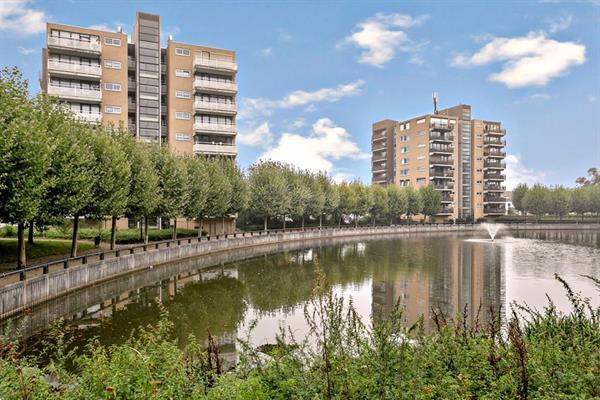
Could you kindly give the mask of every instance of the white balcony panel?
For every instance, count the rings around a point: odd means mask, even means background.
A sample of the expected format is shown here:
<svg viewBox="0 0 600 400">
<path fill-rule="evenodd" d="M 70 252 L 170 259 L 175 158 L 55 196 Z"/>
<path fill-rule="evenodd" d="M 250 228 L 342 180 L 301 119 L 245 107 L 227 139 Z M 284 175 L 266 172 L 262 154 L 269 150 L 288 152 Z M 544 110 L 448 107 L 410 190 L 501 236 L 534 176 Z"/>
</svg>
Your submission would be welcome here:
<svg viewBox="0 0 600 400">
<path fill-rule="evenodd" d="M 194 64 L 196 68 L 207 69 L 211 69 L 224 71 L 237 72 L 237 63 L 230 61 L 218 60 L 210 59 L 202 57 L 194 57 Z"/>
<path fill-rule="evenodd" d="M 48 47 L 55 47 L 76 50 L 87 52 L 100 53 L 101 51 L 101 47 L 100 43 L 96 42 L 87 42 L 65 38 L 62 38 L 50 36 L 48 38 Z"/>
<path fill-rule="evenodd" d="M 99 113 L 82 113 L 74 112 L 74 115 L 80 120 L 84 122 L 93 123 L 97 123 L 101 122 L 101 114 Z"/>
<path fill-rule="evenodd" d="M 194 144 L 193 149 L 194 153 L 199 154 L 213 154 L 232 155 L 236 156 L 237 152 L 236 145 L 218 144 L 198 143 L 200 144 Z"/>
<path fill-rule="evenodd" d="M 91 90 L 78 88 L 62 87 L 49 85 L 48 88 L 48 94 L 54 96 L 65 99 L 70 99 L 92 101 L 101 101 L 101 90 Z"/>
<path fill-rule="evenodd" d="M 223 82 L 213 81 L 202 79 L 195 79 L 194 84 L 195 89 L 200 90 L 221 91 L 231 93 L 237 93 L 237 84 L 235 83 Z"/>
<path fill-rule="evenodd" d="M 63 73 L 78 75 L 100 77 L 101 73 L 101 66 L 96 66 L 84 65 L 71 63 L 59 62 L 51 60 L 48 63 L 48 69 L 50 72 Z"/>
<path fill-rule="evenodd" d="M 237 131 L 235 125 L 205 123 L 201 122 L 195 122 L 194 125 L 194 130 L 197 131 L 225 133 L 226 134 L 235 135 Z"/>
<path fill-rule="evenodd" d="M 229 114 L 236 114 L 236 104 L 232 103 L 224 103 L 201 101 L 195 101 L 194 106 L 195 110 L 201 111 L 216 112 L 221 112 Z"/>
</svg>

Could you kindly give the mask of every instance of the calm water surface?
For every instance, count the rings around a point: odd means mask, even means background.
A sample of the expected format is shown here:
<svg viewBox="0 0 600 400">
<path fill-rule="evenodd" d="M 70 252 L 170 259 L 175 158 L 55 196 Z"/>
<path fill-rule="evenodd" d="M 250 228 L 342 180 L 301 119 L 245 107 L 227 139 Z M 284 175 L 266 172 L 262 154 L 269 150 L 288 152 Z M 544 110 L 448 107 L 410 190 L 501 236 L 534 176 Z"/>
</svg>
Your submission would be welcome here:
<svg viewBox="0 0 600 400">
<path fill-rule="evenodd" d="M 399 299 L 403 307 L 405 324 L 411 324 L 423 314 L 426 329 L 433 327 L 429 318 L 432 308 L 440 309 L 447 315 L 456 315 L 466 307 L 472 319 L 480 308 L 504 310 L 514 301 L 540 308 L 547 304 L 546 294 L 551 297 L 559 309 L 568 310 L 569 305 L 561 285 L 553 278 L 556 272 L 596 305 L 600 303 L 600 293 L 586 275 L 600 278 L 600 232 L 532 232 L 517 234 L 503 234 L 493 243 L 483 240 L 484 234 L 468 235 L 422 235 L 375 238 L 323 245 L 318 242 L 310 242 L 296 249 L 202 269 L 196 269 L 132 290 L 125 279 L 117 293 L 107 291 L 103 301 L 87 305 L 81 294 L 70 306 L 68 299 L 61 307 L 49 305 L 39 312 L 44 322 L 64 316 L 68 323 L 79 328 L 78 337 L 82 340 L 98 335 L 103 343 L 120 343 L 136 328 L 156 321 L 159 317 L 159 302 L 163 304 L 175 324 L 178 337 L 184 344 L 191 332 L 199 339 L 206 339 L 208 332 L 217 337 L 223 348 L 223 353 L 235 357 L 236 338 L 245 337 L 251 322 L 257 321 L 250 340 L 256 345 L 272 342 L 280 326 L 289 326 L 299 337 L 305 332 L 304 305 L 310 304 L 317 260 L 335 292 L 353 300 L 354 305 L 365 321 L 383 319 Z M 487 312 L 482 311 L 480 317 L 485 320 Z"/>
</svg>

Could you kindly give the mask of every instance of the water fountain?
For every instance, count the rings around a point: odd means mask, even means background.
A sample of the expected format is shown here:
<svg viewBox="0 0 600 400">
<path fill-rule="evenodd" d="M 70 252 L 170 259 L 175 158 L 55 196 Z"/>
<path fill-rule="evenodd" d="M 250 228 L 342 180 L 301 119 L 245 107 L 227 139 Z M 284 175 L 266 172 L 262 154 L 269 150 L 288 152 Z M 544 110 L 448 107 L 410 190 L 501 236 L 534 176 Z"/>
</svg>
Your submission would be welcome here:
<svg viewBox="0 0 600 400">
<path fill-rule="evenodd" d="M 480 224 L 487 232 L 490 237 L 491 240 L 494 241 L 495 237 L 499 231 L 502 227 L 502 224 L 484 223 Z"/>
</svg>

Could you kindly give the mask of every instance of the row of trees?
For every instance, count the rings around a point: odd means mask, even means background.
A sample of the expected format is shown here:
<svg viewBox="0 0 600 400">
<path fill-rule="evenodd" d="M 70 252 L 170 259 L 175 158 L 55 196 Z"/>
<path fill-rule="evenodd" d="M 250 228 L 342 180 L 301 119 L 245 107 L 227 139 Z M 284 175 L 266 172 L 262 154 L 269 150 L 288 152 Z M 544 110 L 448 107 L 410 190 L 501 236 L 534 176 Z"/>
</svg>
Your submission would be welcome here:
<svg viewBox="0 0 600 400">
<path fill-rule="evenodd" d="M 591 213 L 600 214 L 600 183 L 593 183 L 574 188 L 567 188 L 560 186 L 552 187 L 552 188 L 539 184 L 535 184 L 530 188 L 525 184 L 518 185 L 513 191 L 513 196 L 512 201 L 515 208 L 526 215 L 529 213 L 534 215 L 538 221 L 544 215 L 549 214 L 557 216 L 561 219 L 569 213 L 574 213 L 579 214 L 582 218 L 587 213 Z"/>
</svg>

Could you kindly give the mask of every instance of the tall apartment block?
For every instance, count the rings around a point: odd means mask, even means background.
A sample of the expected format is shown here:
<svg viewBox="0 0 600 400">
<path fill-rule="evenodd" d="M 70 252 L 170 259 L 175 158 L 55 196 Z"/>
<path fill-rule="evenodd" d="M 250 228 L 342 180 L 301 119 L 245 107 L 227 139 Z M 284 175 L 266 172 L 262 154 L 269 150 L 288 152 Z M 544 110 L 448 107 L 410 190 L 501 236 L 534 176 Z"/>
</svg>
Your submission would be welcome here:
<svg viewBox="0 0 600 400">
<path fill-rule="evenodd" d="M 442 193 L 442 210 L 437 216 L 441 219 L 456 218 L 476 220 L 505 214 L 504 180 L 505 132 L 500 122 L 472 119 L 470 105 L 459 105 L 440 111 L 434 105 L 434 113 L 423 115 L 402 121 L 385 120 L 374 123 L 372 129 L 372 183 L 383 185 L 393 184 L 418 188 L 425 185 L 431 185 Z"/>
<path fill-rule="evenodd" d="M 169 37 L 166 48 L 160 48 L 160 16 L 137 12 L 130 43 L 127 35 L 121 31 L 109 32 L 52 23 L 47 23 L 47 48 L 43 49 L 43 64 L 40 82 L 43 91 L 58 98 L 83 121 L 111 126 L 122 124 L 141 141 L 168 146 L 173 151 L 211 156 L 236 156 L 236 81 L 237 65 L 233 51 L 176 42 Z"/>
</svg>

